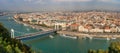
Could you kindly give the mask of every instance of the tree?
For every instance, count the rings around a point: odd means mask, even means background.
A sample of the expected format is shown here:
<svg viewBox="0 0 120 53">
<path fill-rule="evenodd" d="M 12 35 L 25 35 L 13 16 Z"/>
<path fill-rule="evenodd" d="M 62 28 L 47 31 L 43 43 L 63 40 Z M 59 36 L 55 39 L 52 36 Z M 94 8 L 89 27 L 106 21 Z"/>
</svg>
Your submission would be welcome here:
<svg viewBox="0 0 120 53">
<path fill-rule="evenodd" d="M 0 32 L 1 36 L 0 37 L 6 38 L 10 38 L 10 34 L 8 30 L 0 23 Z"/>
<path fill-rule="evenodd" d="M 97 50 L 91 50 L 93 49 L 88 50 L 88 53 L 116 53 L 120 53 L 120 42 L 112 42 L 108 48 L 108 50 L 105 50 L 105 51 L 101 49 Z M 96 51 L 97 51 L 98 52 L 96 52 Z"/>
<path fill-rule="evenodd" d="M 21 42 L 21 41 L 10 37 L 10 34 L 8 30 L 0 23 L 0 53 L 2 52 L 3 53 L 31 53 L 31 52 L 30 48 L 26 45 L 22 43 Z"/>
<path fill-rule="evenodd" d="M 22 53 L 22 51 L 17 47 L 15 47 L 15 53 Z"/>
<path fill-rule="evenodd" d="M 11 45 L 7 45 L 5 48 L 7 52 L 8 53 L 13 53 L 13 51 Z"/>
</svg>

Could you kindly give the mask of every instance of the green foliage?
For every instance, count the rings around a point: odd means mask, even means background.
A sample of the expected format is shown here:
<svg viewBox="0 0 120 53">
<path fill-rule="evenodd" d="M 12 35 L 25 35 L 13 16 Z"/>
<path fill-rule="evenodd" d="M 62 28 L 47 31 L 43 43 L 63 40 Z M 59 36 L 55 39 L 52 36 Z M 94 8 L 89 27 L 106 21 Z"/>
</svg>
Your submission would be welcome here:
<svg viewBox="0 0 120 53">
<path fill-rule="evenodd" d="M 108 50 L 109 48 L 109 53 L 120 53 L 120 42 L 112 42 L 109 47 Z"/>
<path fill-rule="evenodd" d="M 7 53 L 3 46 L 4 45 L 0 45 L 0 53 Z"/>
<path fill-rule="evenodd" d="M 21 42 L 21 41 L 10 37 L 10 34 L 8 30 L 0 23 L 0 53 L 31 53 L 32 52 L 29 47 L 22 43 Z"/>
<path fill-rule="evenodd" d="M 104 53 L 104 50 L 99 49 L 97 52 L 98 53 Z"/>
<path fill-rule="evenodd" d="M 22 53 L 22 51 L 17 47 L 15 47 L 15 52 L 18 53 Z"/>
<path fill-rule="evenodd" d="M 8 53 L 13 53 L 11 45 L 7 45 L 6 47 L 5 45 L 5 48 L 7 52 Z"/>
<path fill-rule="evenodd" d="M 97 50 L 90 50 L 92 49 L 88 50 L 88 53 L 116 53 L 120 53 L 120 42 L 112 42 L 108 48 L 108 50 L 105 50 L 105 51 L 101 49 Z M 98 52 L 96 52 L 96 51 L 97 51 Z"/>
<path fill-rule="evenodd" d="M 91 50 L 91 49 L 87 52 L 90 53 L 97 53 L 97 51 L 95 50 Z"/>
<path fill-rule="evenodd" d="M 6 38 L 10 38 L 10 34 L 6 28 L 0 23 L 0 37 Z"/>
</svg>

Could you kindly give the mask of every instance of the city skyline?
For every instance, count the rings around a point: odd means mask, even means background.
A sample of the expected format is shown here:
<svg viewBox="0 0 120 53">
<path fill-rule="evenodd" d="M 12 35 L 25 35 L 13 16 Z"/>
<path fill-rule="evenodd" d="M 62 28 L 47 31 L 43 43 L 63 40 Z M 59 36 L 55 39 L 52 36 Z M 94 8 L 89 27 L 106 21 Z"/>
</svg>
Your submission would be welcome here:
<svg viewBox="0 0 120 53">
<path fill-rule="evenodd" d="M 0 0 L 0 10 L 4 10 L 15 11 L 53 11 L 62 10 L 66 11 L 67 9 L 67 11 L 76 10 L 89 10 L 93 9 L 108 10 L 114 10 L 119 11 L 120 9 L 119 5 L 120 7 L 120 0 Z"/>
</svg>

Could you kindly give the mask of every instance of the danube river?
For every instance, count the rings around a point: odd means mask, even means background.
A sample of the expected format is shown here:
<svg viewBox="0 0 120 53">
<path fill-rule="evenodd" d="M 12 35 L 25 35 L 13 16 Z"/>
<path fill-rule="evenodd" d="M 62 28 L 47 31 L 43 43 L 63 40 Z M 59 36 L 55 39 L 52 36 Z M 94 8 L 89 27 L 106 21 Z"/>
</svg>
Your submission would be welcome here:
<svg viewBox="0 0 120 53">
<path fill-rule="evenodd" d="M 26 40 L 22 41 L 24 43 L 31 47 L 31 48 L 37 52 L 48 53 L 87 53 L 88 49 L 105 49 L 103 50 L 107 49 L 108 45 L 109 47 L 110 42 L 115 41 L 119 41 L 117 40 L 109 40 L 109 41 L 105 39 L 90 39 L 92 40 L 88 39 L 74 39 L 68 38 L 61 36 L 58 35 L 60 34 L 56 34 L 55 36 L 54 34 L 54 38 L 47 37 L 39 38 L 39 37 L 35 39 Z M 3 23 L 3 24 L 8 30 L 13 29 L 15 30 L 15 36 L 18 36 L 23 35 L 28 33 L 32 33 L 37 32 L 42 30 L 37 30 L 32 28 L 28 26 L 24 26 L 26 25 L 16 23 L 13 19 L 10 18 L 13 16 L 0 16 L 0 22 Z"/>
</svg>

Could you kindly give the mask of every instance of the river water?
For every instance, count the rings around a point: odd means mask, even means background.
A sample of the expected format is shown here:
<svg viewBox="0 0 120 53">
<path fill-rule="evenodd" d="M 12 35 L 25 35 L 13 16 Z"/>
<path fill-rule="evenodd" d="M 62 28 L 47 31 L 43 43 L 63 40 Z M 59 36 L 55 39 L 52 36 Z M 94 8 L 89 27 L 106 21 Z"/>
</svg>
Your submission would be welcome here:
<svg viewBox="0 0 120 53">
<path fill-rule="evenodd" d="M 54 38 L 46 37 L 39 38 L 39 37 L 34 39 L 26 40 L 23 41 L 23 43 L 24 43 L 31 47 L 34 51 L 38 52 L 47 53 L 87 53 L 88 49 L 102 49 L 106 50 L 110 43 L 114 41 L 119 41 L 117 40 L 109 40 L 109 41 L 105 39 L 90 39 L 92 40 L 88 39 L 73 39 L 60 36 L 58 35 L 60 34 L 56 34 L 55 33 Z M 42 30 L 37 30 L 32 28 L 28 26 L 23 26 L 25 25 L 17 23 L 12 19 L 11 18 L 12 16 L 10 15 L 8 16 L 0 16 L 0 22 L 4 24 L 3 25 L 10 31 L 10 29 L 14 29 L 15 31 L 15 36 L 18 36 L 23 35 L 28 33 L 32 33 L 37 32 Z"/>
</svg>

